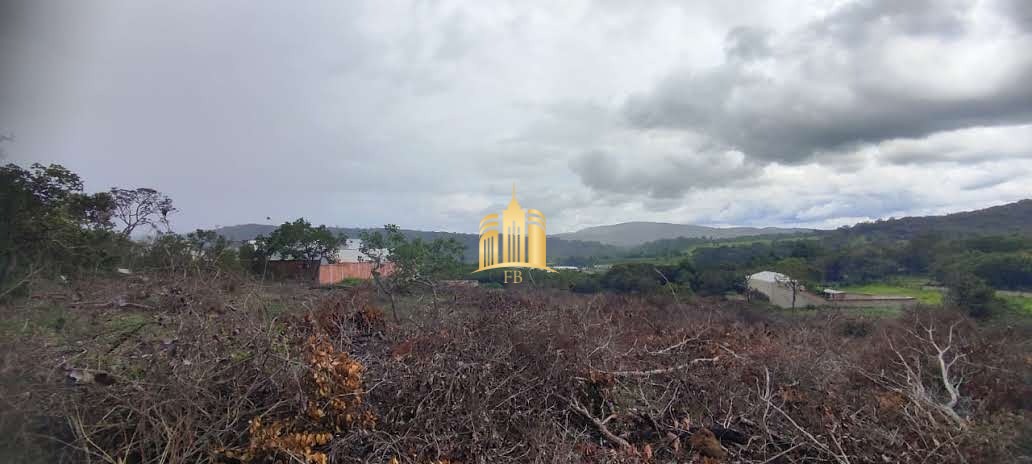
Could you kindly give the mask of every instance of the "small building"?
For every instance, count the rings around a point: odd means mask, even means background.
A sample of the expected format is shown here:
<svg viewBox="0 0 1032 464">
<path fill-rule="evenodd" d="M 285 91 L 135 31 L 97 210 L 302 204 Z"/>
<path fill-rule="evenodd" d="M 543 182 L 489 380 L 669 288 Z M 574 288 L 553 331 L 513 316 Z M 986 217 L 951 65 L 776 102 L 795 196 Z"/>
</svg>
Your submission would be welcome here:
<svg viewBox="0 0 1032 464">
<path fill-rule="evenodd" d="M 318 285 L 332 285 L 348 279 L 371 279 L 374 265 L 372 262 L 346 262 L 330 263 L 313 260 L 270 260 L 266 265 L 266 270 L 269 276 L 276 279 L 307 281 Z M 387 262 L 380 270 L 381 275 L 390 275 L 394 270 L 394 264 Z"/>
<path fill-rule="evenodd" d="M 827 303 L 824 299 L 806 291 L 805 287 L 797 281 L 783 274 L 771 271 L 761 271 L 746 277 L 746 283 L 749 290 L 761 293 L 769 299 L 770 303 L 783 308 L 795 308 L 819 306 Z"/>
<path fill-rule="evenodd" d="M 826 288 L 822 292 L 825 298 L 830 301 L 837 300 L 842 300 L 846 298 L 847 292 Z"/>
<path fill-rule="evenodd" d="M 607 272 L 612 268 L 612 264 L 597 264 L 590 267 L 582 268 L 581 271 L 590 274 L 602 274 Z"/>
<path fill-rule="evenodd" d="M 784 308 L 824 307 L 838 307 L 842 308 L 851 307 L 865 308 L 876 307 L 886 307 L 902 309 L 913 307 L 917 305 L 917 301 L 914 297 L 900 296 L 889 296 L 854 293 L 827 288 L 822 290 L 820 295 L 807 291 L 804 285 L 786 275 L 771 271 L 763 271 L 747 276 L 747 286 L 751 291 L 755 291 L 767 296 L 771 304 Z"/>
<path fill-rule="evenodd" d="M 335 262 L 331 263 L 326 260 L 287 260 L 275 255 L 270 258 L 267 264 L 267 271 L 272 278 L 308 281 L 321 285 L 332 285 L 348 279 L 371 279 L 374 265 L 370 257 L 360 252 L 361 240 L 355 239 L 349 239 L 344 245 L 339 248 Z M 380 270 L 382 275 L 390 275 L 394 270 L 394 264 L 388 262 Z"/>
</svg>

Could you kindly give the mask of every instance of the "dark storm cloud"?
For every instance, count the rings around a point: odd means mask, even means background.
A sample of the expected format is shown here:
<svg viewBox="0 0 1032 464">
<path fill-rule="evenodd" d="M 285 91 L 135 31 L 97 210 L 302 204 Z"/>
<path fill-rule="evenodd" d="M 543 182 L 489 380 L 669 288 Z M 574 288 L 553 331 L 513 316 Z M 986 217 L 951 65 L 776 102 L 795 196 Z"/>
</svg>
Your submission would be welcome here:
<svg viewBox="0 0 1032 464">
<path fill-rule="evenodd" d="M 960 78 L 974 89 L 930 91 L 927 86 L 912 82 L 880 81 L 894 75 L 885 65 L 884 54 L 893 51 L 887 43 L 896 38 L 915 36 L 935 36 L 945 40 L 962 40 L 966 25 L 964 13 L 969 3 L 907 2 L 854 2 L 789 38 L 800 42 L 783 43 L 774 53 L 785 71 L 774 73 L 733 60 L 706 71 L 677 71 L 661 81 L 652 91 L 629 98 L 623 110 L 630 124 L 643 129 L 670 128 L 695 131 L 757 160 L 793 163 L 812 160 L 815 153 L 838 150 L 898 138 L 918 138 L 938 132 L 968 127 L 1005 125 L 1032 122 L 1032 55 L 999 57 L 1016 61 L 1004 67 L 992 86 L 974 85 L 990 77 L 974 66 L 966 70 Z M 765 56 L 763 36 L 734 28 L 728 35 L 730 57 Z M 955 84 L 958 76 L 946 73 L 937 79 L 938 69 L 910 69 L 924 80 L 947 88 Z"/>
</svg>

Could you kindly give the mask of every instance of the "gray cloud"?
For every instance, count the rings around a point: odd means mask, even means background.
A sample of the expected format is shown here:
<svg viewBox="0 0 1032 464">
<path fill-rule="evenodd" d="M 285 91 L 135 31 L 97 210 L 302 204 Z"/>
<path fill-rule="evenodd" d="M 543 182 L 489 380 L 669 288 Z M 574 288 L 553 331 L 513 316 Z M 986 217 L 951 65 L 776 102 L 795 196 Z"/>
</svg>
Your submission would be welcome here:
<svg viewBox="0 0 1032 464">
<path fill-rule="evenodd" d="M 617 156 L 604 151 L 594 150 L 585 153 L 571 161 L 570 168 L 579 175 L 582 182 L 593 189 L 627 194 L 636 193 L 659 199 L 670 199 L 679 198 L 688 190 L 734 185 L 741 179 L 752 175 L 755 167 L 745 163 L 741 156 L 734 153 L 690 153 L 685 156 L 663 156 L 648 164 L 637 166 L 629 166 L 622 164 Z"/>
<path fill-rule="evenodd" d="M 810 160 L 814 154 L 897 138 L 913 138 L 966 127 L 1016 124 L 1032 121 L 1032 57 L 1023 51 L 1031 42 L 1026 38 L 1016 39 L 994 65 L 997 72 L 969 65 L 958 76 L 931 69 L 913 69 L 921 77 L 915 82 L 894 81 L 899 72 L 888 55 L 908 36 L 933 35 L 948 41 L 963 41 L 971 2 L 938 3 L 881 1 L 855 2 L 806 27 L 797 35 L 787 34 L 774 52 L 767 51 L 763 34 L 747 29 L 732 29 L 727 36 L 729 61 L 710 69 L 677 71 L 661 81 L 652 91 L 631 97 L 623 109 L 630 123 L 639 128 L 674 128 L 704 133 L 718 143 L 760 160 L 795 163 Z M 737 58 L 766 56 L 773 53 L 783 69 L 774 70 L 742 64 Z M 943 56 L 934 63 L 947 67 L 953 57 Z"/>
<path fill-rule="evenodd" d="M 762 29 L 751 27 L 740 26 L 732 29 L 727 34 L 725 47 L 727 56 L 731 58 L 746 60 L 753 60 L 770 56 L 772 51 L 769 41 L 770 32 Z"/>
<path fill-rule="evenodd" d="M 1032 3 L 1024 0 L 998 0 L 1001 4 L 1003 13 L 1014 22 L 1014 24 L 1027 33 L 1032 32 Z"/>
<path fill-rule="evenodd" d="M 306 2 L 302 5 L 243 2 L 96 1 L 0 2 L 0 134 L 13 133 L 17 139 L 0 147 L 13 163 L 59 162 L 80 173 L 93 191 L 114 186 L 152 186 L 170 193 L 182 211 L 175 223 L 179 229 L 305 217 L 340 226 L 375 226 L 390 222 L 408 227 L 473 232 L 478 215 L 503 206 L 515 181 L 523 202 L 548 212 L 550 232 L 635 219 L 712 224 L 833 226 L 863 218 L 985 206 L 1028 196 L 1021 186 L 1032 170 L 1032 124 L 1032 59 L 1028 2 L 1014 0 L 922 2 L 854 1 L 828 11 L 792 8 L 789 2 L 594 2 L 587 6 L 552 2 Z M 929 169 L 946 182 L 925 179 Z"/>
<path fill-rule="evenodd" d="M 813 23 L 811 27 L 821 38 L 831 38 L 852 46 L 858 46 L 871 41 L 882 40 L 884 33 L 953 38 L 963 34 L 968 27 L 967 15 L 976 3 L 974 0 L 914 0 L 904 1 L 884 0 L 850 1 L 826 17 Z"/>
</svg>

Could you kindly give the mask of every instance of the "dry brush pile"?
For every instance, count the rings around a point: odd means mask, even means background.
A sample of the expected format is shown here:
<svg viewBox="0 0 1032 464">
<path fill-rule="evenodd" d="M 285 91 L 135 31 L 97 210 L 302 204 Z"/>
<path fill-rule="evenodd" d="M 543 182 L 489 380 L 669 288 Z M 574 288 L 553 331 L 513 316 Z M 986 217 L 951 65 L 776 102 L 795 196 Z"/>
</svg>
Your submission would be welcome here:
<svg viewBox="0 0 1032 464">
<path fill-rule="evenodd" d="M 913 312 L 896 319 L 869 319 L 837 313 L 777 314 L 742 303 L 540 291 L 453 289 L 436 305 L 407 298 L 400 323 L 385 317 L 371 288 L 316 290 L 276 287 L 257 290 L 247 283 L 214 290 L 210 283 L 155 280 L 45 293 L 4 311 L 1 457 L 46 462 L 375 462 L 460 463 L 533 462 L 834 462 L 1018 462 L 1029 459 L 1032 362 L 1027 325 L 977 324 L 951 312 Z M 32 317 L 54 304 L 67 309 L 61 330 Z M 115 324 L 130 314 L 133 324 Z"/>
</svg>

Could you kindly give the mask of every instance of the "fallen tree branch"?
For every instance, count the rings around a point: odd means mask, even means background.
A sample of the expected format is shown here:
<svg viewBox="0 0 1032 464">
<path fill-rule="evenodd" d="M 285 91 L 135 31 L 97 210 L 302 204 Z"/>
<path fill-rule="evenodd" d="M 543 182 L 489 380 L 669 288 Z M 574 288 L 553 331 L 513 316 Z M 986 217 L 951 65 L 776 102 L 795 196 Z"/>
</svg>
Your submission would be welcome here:
<svg viewBox="0 0 1032 464">
<path fill-rule="evenodd" d="M 9 294 L 13 292 L 28 282 L 39 272 L 41 268 L 30 268 L 30 271 L 20 280 L 8 288 L 0 292 L 0 299 L 4 298 Z"/>
<path fill-rule="evenodd" d="M 620 377 L 645 377 L 655 375 L 667 374 L 678 371 L 687 369 L 701 362 L 715 362 L 719 360 L 719 355 L 711 358 L 700 358 L 694 359 L 688 363 L 668 368 L 648 370 L 628 371 L 600 371 L 600 373 Z"/>
<path fill-rule="evenodd" d="M 656 351 L 650 351 L 646 350 L 649 354 L 654 355 L 658 355 L 665 354 L 672 351 L 684 346 L 689 343 L 693 341 L 699 340 L 698 336 L 694 337 L 686 337 L 685 339 L 678 343 L 663 349 Z"/>
<path fill-rule="evenodd" d="M 794 427 L 822 450 L 829 454 L 838 462 L 842 464 L 851 464 L 846 454 L 837 454 L 826 445 L 820 441 L 813 435 L 797 423 L 784 411 L 772 402 L 767 400 L 768 405 L 778 412 L 790 422 Z"/>
<path fill-rule="evenodd" d="M 925 386 L 922 376 L 920 360 L 915 356 L 914 361 L 909 361 L 900 350 L 895 347 L 892 338 L 888 339 L 889 346 L 896 355 L 905 373 L 905 380 L 899 383 L 891 389 L 906 396 L 919 407 L 937 411 L 950 420 L 959 430 L 965 430 L 968 426 L 967 421 L 956 412 L 956 407 L 960 399 L 959 389 L 964 380 L 951 369 L 955 363 L 965 357 L 965 353 L 956 353 L 951 356 L 947 354 L 953 348 L 954 327 L 960 322 L 955 322 L 949 328 L 945 347 L 941 346 L 935 337 L 934 328 L 930 326 L 922 328 L 927 337 L 908 331 L 913 336 L 922 343 L 926 343 L 933 349 L 934 353 L 923 352 L 917 349 L 918 356 L 925 355 L 933 358 L 938 368 L 939 381 L 950 398 L 944 403 L 934 398 Z"/>
<path fill-rule="evenodd" d="M 614 416 L 609 417 L 604 420 L 600 420 L 592 415 L 589 411 L 576 400 L 573 400 L 560 396 L 576 411 L 581 415 L 591 421 L 603 436 L 618 446 L 625 449 L 633 449 L 632 445 L 626 440 L 612 433 L 605 424 Z"/>
</svg>

